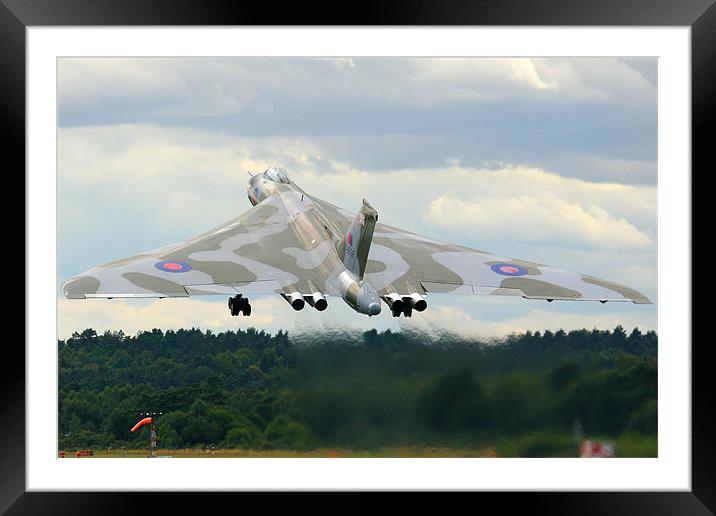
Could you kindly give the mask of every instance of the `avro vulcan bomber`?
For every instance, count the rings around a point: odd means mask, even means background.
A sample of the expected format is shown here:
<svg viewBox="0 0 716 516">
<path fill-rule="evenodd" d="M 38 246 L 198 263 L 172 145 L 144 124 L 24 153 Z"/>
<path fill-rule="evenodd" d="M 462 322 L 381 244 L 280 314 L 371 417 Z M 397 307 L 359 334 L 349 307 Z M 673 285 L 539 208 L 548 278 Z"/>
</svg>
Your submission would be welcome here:
<svg viewBox="0 0 716 516">
<path fill-rule="evenodd" d="M 501 296 L 512 295 L 529 299 L 554 300 L 651 303 L 644 295 L 628 287 L 586 275 L 436 240 L 378 222 L 378 212 L 365 199 L 356 215 L 303 191 L 281 167 L 273 167 L 250 177 L 247 191 L 252 208 L 222 225 L 188 240 L 96 267 L 67 281 L 62 288 L 66 297 L 72 299 L 133 297 L 138 298 L 187 297 L 201 295 L 226 295 L 231 315 L 251 315 L 248 295 L 278 293 L 296 310 L 303 310 L 306 304 L 319 311 L 326 310 L 329 298 L 340 298 L 358 313 L 373 316 L 379 314 L 383 302 L 396 318 L 427 310 L 427 294 L 442 293 Z"/>
</svg>

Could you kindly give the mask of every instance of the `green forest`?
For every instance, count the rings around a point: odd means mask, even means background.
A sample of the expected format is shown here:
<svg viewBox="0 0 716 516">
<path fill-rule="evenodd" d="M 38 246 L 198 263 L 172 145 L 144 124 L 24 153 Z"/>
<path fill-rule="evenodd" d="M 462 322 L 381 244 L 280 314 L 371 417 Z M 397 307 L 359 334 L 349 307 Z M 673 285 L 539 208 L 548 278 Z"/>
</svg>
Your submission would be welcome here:
<svg viewBox="0 0 716 516">
<path fill-rule="evenodd" d="M 166 332 L 156 329 L 130 336 L 120 331 L 99 334 L 90 328 L 58 343 L 59 369 L 59 449 L 147 448 L 148 430 L 129 432 L 144 411 L 164 413 L 157 420 L 159 447 L 168 449 L 216 447 L 261 450 L 309 450 L 319 448 L 367 450 L 395 447 L 493 448 L 498 456 L 577 456 L 576 424 L 589 439 L 609 439 L 615 443 L 617 456 L 657 456 L 657 333 L 617 327 L 612 330 L 546 331 L 513 335 L 497 341 L 483 341 L 448 335 L 437 336 L 411 332 L 320 333 L 312 336 L 267 333 L 253 329 L 216 333 L 192 328 Z"/>
</svg>

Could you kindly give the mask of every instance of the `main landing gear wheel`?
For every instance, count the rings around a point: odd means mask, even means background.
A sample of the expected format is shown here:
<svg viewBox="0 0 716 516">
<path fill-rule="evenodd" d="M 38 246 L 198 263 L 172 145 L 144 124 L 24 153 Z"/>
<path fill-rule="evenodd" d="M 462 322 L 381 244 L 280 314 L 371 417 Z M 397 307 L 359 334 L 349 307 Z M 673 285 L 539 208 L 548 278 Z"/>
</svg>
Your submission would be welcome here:
<svg viewBox="0 0 716 516">
<path fill-rule="evenodd" d="M 244 297 L 240 294 L 228 299 L 228 305 L 230 312 L 232 316 L 236 316 L 242 313 L 246 316 L 250 316 L 251 312 L 251 306 L 248 299 Z"/>
<path fill-rule="evenodd" d="M 398 308 L 391 311 L 393 317 L 398 317 L 402 314 L 406 317 L 412 317 L 412 311 L 413 311 L 412 307 L 407 304 L 403 306 Z"/>
</svg>

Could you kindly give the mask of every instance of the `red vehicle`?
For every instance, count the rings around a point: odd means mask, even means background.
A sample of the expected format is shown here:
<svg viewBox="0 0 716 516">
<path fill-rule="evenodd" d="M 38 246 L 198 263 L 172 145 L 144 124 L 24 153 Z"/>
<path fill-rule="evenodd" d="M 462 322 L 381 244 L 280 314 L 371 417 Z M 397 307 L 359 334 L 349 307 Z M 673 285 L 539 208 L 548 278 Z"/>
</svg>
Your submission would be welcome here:
<svg viewBox="0 0 716 516">
<path fill-rule="evenodd" d="M 93 456 L 93 451 L 91 450 L 78 450 L 76 453 L 76 457 L 80 457 Z"/>
</svg>

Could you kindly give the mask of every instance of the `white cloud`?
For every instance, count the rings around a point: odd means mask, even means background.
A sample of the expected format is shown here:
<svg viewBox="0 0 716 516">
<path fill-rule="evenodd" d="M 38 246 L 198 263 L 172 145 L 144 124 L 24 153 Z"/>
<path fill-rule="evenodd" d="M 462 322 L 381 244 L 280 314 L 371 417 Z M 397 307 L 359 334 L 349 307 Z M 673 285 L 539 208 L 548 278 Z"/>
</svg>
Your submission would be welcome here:
<svg viewBox="0 0 716 516">
<path fill-rule="evenodd" d="M 542 59 L 534 60 L 534 64 L 538 72 L 542 75 L 550 78 L 559 84 L 559 93 L 587 100 L 642 104 L 649 103 L 655 104 L 656 100 L 657 88 L 635 69 L 619 59 L 587 58 L 579 59 Z"/>
<path fill-rule="evenodd" d="M 295 311 L 278 295 L 249 296 L 253 314 L 249 317 L 240 316 L 232 317 L 229 313 L 225 298 L 218 296 L 206 296 L 186 298 L 145 299 L 96 299 L 76 300 L 58 299 L 58 337 L 66 340 L 73 332 L 91 328 L 99 332 L 121 330 L 128 334 L 159 328 L 163 330 L 193 327 L 221 331 L 252 327 L 274 333 L 281 329 L 296 334 L 329 331 L 353 331 L 357 334 L 375 328 L 379 330 L 400 329 L 400 321 L 392 317 L 386 309 L 379 317 L 369 317 L 357 314 L 342 299 L 330 297 L 327 311 L 318 312 L 307 305 L 302 311 Z"/>
<path fill-rule="evenodd" d="M 565 244 L 647 248 L 656 238 L 656 187 L 591 182 L 568 178 L 536 168 L 504 164 L 496 170 L 462 166 L 456 161 L 438 168 L 369 172 L 354 169 L 350 164 L 332 159 L 307 139 L 249 139 L 215 132 L 128 125 L 122 126 L 59 129 L 60 208 L 63 226 L 80 226 L 114 208 L 127 212 L 128 222 L 135 213 L 142 221 L 142 227 L 156 225 L 165 229 L 180 227 L 202 230 L 222 222 L 249 207 L 245 200 L 246 170 L 259 171 L 274 163 L 285 165 L 298 183 L 308 191 L 351 210 L 365 197 L 380 209 L 383 221 L 415 230 L 429 226 L 455 226 L 460 235 L 468 225 L 478 232 L 488 230 L 523 236 L 528 240 L 547 237 Z M 470 215 L 451 220 L 452 212 Z"/>
<path fill-rule="evenodd" d="M 514 333 L 523 333 L 527 331 L 555 331 L 561 329 L 567 331 L 587 328 L 610 329 L 620 325 L 628 330 L 638 326 L 642 331 L 657 330 L 656 318 L 652 312 L 623 314 L 619 310 L 586 316 L 582 314 L 565 313 L 557 308 L 552 310 L 529 309 L 526 314 L 498 320 L 488 320 L 474 316 L 462 309 L 451 306 L 439 306 L 422 313 L 424 331 L 435 331 L 435 328 L 447 328 L 455 334 L 487 338 L 494 337 L 499 338 Z"/>
<path fill-rule="evenodd" d="M 332 174 L 320 175 L 307 171 L 300 176 L 300 184 L 312 192 L 318 192 L 326 199 L 333 199 L 347 209 L 359 204 L 361 196 L 365 196 L 381 210 L 382 220 L 389 224 L 424 233 L 428 230 L 454 236 L 501 236 L 528 242 L 548 241 L 569 247 L 650 248 L 656 239 L 656 188 L 648 186 L 628 186 L 615 183 L 596 183 L 563 177 L 540 169 L 506 164 L 495 170 L 456 166 L 448 166 L 431 169 L 409 169 L 380 173 L 371 173 L 345 168 Z"/>
<path fill-rule="evenodd" d="M 321 58 L 318 58 L 318 60 L 328 62 L 335 66 L 339 68 L 347 67 L 351 68 L 355 68 L 355 63 L 352 58 L 329 57 L 325 57 Z"/>
<path fill-rule="evenodd" d="M 214 302 L 204 299 L 174 299 L 150 300 L 104 299 L 70 300 L 62 298 L 58 300 L 58 327 L 59 338 L 66 339 L 75 331 L 80 331 L 91 327 L 99 332 L 121 330 L 128 334 L 134 334 L 140 331 L 158 328 L 163 330 L 185 328 L 195 326 L 203 329 L 222 330 L 250 327 L 265 328 L 274 327 L 281 309 L 291 309 L 279 296 L 275 298 L 263 298 L 252 301 L 252 315 L 250 319 L 230 316 L 225 302 Z"/>
<path fill-rule="evenodd" d="M 93 226 L 116 229 L 131 225 L 138 229 L 154 228 L 175 235 L 177 229 L 185 228 L 183 239 L 195 232 L 201 232 L 232 217 L 250 206 L 246 198 L 247 171 L 262 171 L 273 163 L 312 165 L 309 156 L 317 156 L 311 146 L 300 141 L 269 141 L 255 140 L 250 143 L 218 133 L 142 126 L 86 127 L 59 130 L 59 162 L 60 220 L 62 227 L 85 231 Z"/>
<path fill-rule="evenodd" d="M 417 330 L 436 335 L 445 332 L 466 336 L 492 338 L 525 331 L 592 328 L 613 328 L 620 323 L 625 328 L 656 329 L 656 312 L 652 310 L 624 310 L 622 304 L 613 304 L 621 308 L 604 309 L 602 305 L 590 312 L 568 313 L 557 303 L 550 305 L 550 310 L 528 307 L 536 301 L 466 296 L 429 296 L 429 308 L 425 312 L 413 314 L 412 318 L 393 318 L 386 308 L 379 316 L 370 318 L 355 313 L 340 298 L 330 298 L 328 311 L 319 313 L 309 308 L 296 312 L 277 295 L 270 297 L 256 297 L 252 299 L 252 315 L 248 317 L 230 317 L 224 300 L 217 300 L 216 296 L 184 299 L 143 300 L 118 299 L 58 300 L 58 339 L 68 339 L 73 332 L 91 328 L 99 332 L 121 330 L 130 335 L 156 328 L 164 330 L 194 327 L 217 332 L 252 327 L 274 333 L 281 329 L 295 335 L 329 332 L 351 332 L 357 336 L 369 329 L 401 331 Z M 489 314 L 484 313 L 490 304 Z"/>
<path fill-rule="evenodd" d="M 411 75 L 414 87 L 404 92 L 403 101 L 419 101 L 426 104 L 449 100 L 472 101 L 492 101 L 518 95 L 524 96 L 537 91 L 556 89 L 558 85 L 554 80 L 541 77 L 533 60 L 524 58 L 514 59 L 442 58 L 444 59 L 421 59 L 410 62 L 414 69 Z"/>
<path fill-rule="evenodd" d="M 629 248 L 647 248 L 652 243 L 649 237 L 623 218 L 615 218 L 601 207 L 593 205 L 585 209 L 580 203 L 566 201 L 548 192 L 537 196 L 524 195 L 508 197 L 484 197 L 469 201 L 441 195 L 431 202 L 424 218 L 427 223 L 462 229 L 477 234 L 488 232 L 494 235 L 509 232 L 531 242 L 562 242 L 566 240 L 595 247 L 618 249 Z"/>
</svg>

